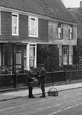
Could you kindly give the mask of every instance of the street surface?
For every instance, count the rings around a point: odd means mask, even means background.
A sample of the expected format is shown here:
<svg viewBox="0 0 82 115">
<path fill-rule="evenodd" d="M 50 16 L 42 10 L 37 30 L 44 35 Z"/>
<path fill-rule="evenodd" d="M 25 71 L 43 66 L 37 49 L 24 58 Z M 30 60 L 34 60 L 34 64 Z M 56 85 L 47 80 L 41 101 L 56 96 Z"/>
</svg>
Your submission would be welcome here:
<svg viewBox="0 0 82 115">
<path fill-rule="evenodd" d="M 0 115 L 82 115 L 82 88 L 77 89 L 68 90 L 60 92 L 59 91 L 59 95 L 57 96 L 48 96 L 47 94 L 46 98 L 39 98 L 40 95 L 35 95 L 36 98 L 32 99 L 28 99 L 28 97 L 24 97 L 10 100 L 0 102 Z"/>
</svg>

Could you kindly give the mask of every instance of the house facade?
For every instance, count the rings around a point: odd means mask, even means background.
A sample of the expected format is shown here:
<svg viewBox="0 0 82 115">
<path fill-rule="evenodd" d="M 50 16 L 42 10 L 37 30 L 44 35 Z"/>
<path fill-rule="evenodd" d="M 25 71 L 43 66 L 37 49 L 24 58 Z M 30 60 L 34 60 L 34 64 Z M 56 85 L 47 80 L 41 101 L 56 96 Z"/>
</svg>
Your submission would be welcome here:
<svg viewBox="0 0 82 115">
<path fill-rule="evenodd" d="M 80 7 L 74 8 L 70 8 L 68 9 L 69 11 L 70 12 L 77 23 L 77 46 L 75 48 L 75 53 L 76 51 L 75 56 L 77 60 L 76 63 L 78 64 L 78 68 L 81 69 L 82 69 L 82 1 L 80 1 Z"/>
<path fill-rule="evenodd" d="M 4 2 L 0 1 L 0 66 L 7 66 L 13 73 L 19 71 L 20 68 L 24 69 L 29 70 L 30 66 L 37 67 L 37 44 L 57 44 L 57 45 L 59 49 L 59 65 L 72 65 L 73 63 L 73 46 L 77 44 L 77 25 L 71 15 L 60 0 L 34 0 L 36 1 L 30 0 L 25 0 L 24 2 L 21 0 L 5 0 Z"/>
</svg>

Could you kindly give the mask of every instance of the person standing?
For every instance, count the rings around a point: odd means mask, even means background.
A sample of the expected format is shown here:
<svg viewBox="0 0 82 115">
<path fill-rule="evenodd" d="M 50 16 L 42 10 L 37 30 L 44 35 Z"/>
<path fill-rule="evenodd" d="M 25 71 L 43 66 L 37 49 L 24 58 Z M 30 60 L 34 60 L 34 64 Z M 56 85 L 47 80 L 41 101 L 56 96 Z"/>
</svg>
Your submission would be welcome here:
<svg viewBox="0 0 82 115">
<path fill-rule="evenodd" d="M 41 98 L 46 97 L 45 92 L 45 83 L 46 71 L 43 64 L 40 65 L 39 78 L 40 84 L 42 92 L 42 96 L 39 97 Z"/>
<path fill-rule="evenodd" d="M 28 72 L 28 89 L 29 91 L 28 98 L 36 98 L 34 97 L 32 92 L 33 88 L 31 84 L 32 81 L 33 83 L 33 67 L 30 67 L 30 70 Z"/>
</svg>

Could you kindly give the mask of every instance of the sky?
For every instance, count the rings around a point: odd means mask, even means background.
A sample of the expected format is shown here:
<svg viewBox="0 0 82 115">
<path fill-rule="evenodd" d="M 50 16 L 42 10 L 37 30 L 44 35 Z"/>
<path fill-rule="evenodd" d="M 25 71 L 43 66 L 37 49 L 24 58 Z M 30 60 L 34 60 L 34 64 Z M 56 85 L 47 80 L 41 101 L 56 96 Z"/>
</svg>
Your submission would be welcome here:
<svg viewBox="0 0 82 115">
<path fill-rule="evenodd" d="M 82 0 L 63 0 L 64 4 L 66 7 L 66 8 L 70 8 L 73 7 L 71 8 L 76 7 L 80 7 L 80 1 L 82 1 Z"/>
</svg>

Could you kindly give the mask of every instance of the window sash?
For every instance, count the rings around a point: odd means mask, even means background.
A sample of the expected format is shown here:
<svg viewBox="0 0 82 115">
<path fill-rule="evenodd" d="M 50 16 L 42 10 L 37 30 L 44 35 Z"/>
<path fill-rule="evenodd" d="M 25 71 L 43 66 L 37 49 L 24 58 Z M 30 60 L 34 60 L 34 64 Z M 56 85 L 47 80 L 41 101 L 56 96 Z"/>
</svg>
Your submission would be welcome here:
<svg viewBox="0 0 82 115">
<path fill-rule="evenodd" d="M 29 36 L 32 37 L 38 37 L 38 18 L 29 16 Z"/>
<path fill-rule="evenodd" d="M 64 46 L 63 49 L 63 65 L 67 65 L 68 63 L 68 51 L 69 51 L 67 46 Z"/>
<path fill-rule="evenodd" d="M 69 26 L 69 39 L 73 39 L 73 27 L 71 26 Z"/>
<path fill-rule="evenodd" d="M 63 55 L 68 55 L 68 49 L 69 48 L 65 47 L 63 49 Z"/>
<path fill-rule="evenodd" d="M 65 55 L 63 57 L 63 65 L 67 65 L 68 63 L 68 57 L 69 56 Z"/>
<path fill-rule="evenodd" d="M 29 47 L 29 67 L 35 67 L 36 57 L 36 53 L 35 55 L 36 51 L 36 45 L 32 44 L 30 44 Z"/>
<path fill-rule="evenodd" d="M 60 23 L 58 25 L 58 37 L 59 39 L 63 38 L 63 25 L 64 24 Z"/>
<path fill-rule="evenodd" d="M 12 14 L 12 35 L 18 35 L 18 15 L 16 14 Z"/>
<path fill-rule="evenodd" d="M 72 65 L 73 56 L 71 55 L 69 55 L 69 65 Z"/>
</svg>

